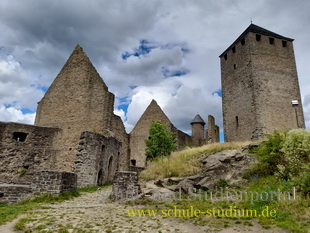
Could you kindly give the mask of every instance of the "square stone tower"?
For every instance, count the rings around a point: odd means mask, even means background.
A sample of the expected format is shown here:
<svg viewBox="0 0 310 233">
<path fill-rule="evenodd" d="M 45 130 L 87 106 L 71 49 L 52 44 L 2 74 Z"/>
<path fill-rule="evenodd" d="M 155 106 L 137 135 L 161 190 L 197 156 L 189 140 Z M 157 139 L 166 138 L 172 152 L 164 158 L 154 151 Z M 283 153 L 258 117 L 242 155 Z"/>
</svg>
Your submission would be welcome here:
<svg viewBox="0 0 310 233">
<path fill-rule="evenodd" d="M 277 129 L 305 128 L 305 125 L 301 99 L 294 54 L 293 45 L 293 39 L 282 36 L 253 24 L 252 24 L 220 55 L 221 67 L 222 99 L 225 141 L 234 141 L 257 140 L 262 139 L 265 133 L 270 133 Z"/>
</svg>

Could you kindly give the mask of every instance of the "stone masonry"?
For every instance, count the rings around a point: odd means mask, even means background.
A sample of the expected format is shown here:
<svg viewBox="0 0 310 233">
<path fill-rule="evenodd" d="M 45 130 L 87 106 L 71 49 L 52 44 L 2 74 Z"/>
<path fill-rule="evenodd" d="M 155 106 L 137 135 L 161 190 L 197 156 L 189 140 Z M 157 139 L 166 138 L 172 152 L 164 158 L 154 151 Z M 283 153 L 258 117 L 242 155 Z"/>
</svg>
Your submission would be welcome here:
<svg viewBox="0 0 310 233">
<path fill-rule="evenodd" d="M 54 146 L 61 140 L 62 130 L 55 128 L 39 127 L 30 125 L 15 123 L 8 123 L 0 122 L 0 183 L 19 184 L 25 184 L 30 185 L 33 181 L 34 175 L 37 171 L 51 168 L 58 169 L 56 165 L 59 158 L 60 151 Z"/>
<path fill-rule="evenodd" d="M 237 39 L 233 44 L 220 55 L 221 65 L 222 91 L 222 100 L 225 141 L 236 141 L 255 140 L 262 139 L 265 133 L 270 133 L 275 129 L 283 129 L 304 128 L 305 126 L 294 54 L 292 39 L 277 34 L 255 25 L 251 24 Z"/>
<path fill-rule="evenodd" d="M 34 194 L 60 194 L 66 192 L 74 191 L 77 187 L 77 174 L 71 172 L 59 171 L 52 171 L 48 170 L 50 171 L 41 171 L 36 174 L 35 179 L 32 185 L 32 190 Z"/>
<path fill-rule="evenodd" d="M 208 115 L 208 129 L 206 131 L 207 139 L 206 139 L 208 144 L 213 143 L 219 142 L 219 128 L 216 124 L 215 126 L 215 120 L 213 116 L 212 115 Z"/>
<path fill-rule="evenodd" d="M 138 173 L 136 172 L 116 172 L 115 176 L 114 177 L 112 191 L 112 195 L 114 200 L 123 201 L 130 199 L 136 199 L 141 191 L 140 190 L 140 186 L 138 183 Z"/>
<path fill-rule="evenodd" d="M 0 184 L 0 203 L 14 204 L 14 203 L 22 201 L 30 198 L 33 197 L 32 189 L 30 185 L 26 185 L 18 184 L 20 185 L 14 184 Z"/>
<path fill-rule="evenodd" d="M 60 150 L 59 165 L 61 170 L 72 171 L 74 167 L 74 163 L 78 151 L 80 136 L 82 132 L 87 131 L 100 133 L 108 137 L 113 136 L 123 144 L 120 150 L 121 157 L 126 160 L 128 152 L 128 136 L 121 120 L 119 116 L 114 115 L 114 94 L 108 91 L 108 88 L 81 47 L 78 44 L 64 66 L 51 85 L 38 105 L 35 123 L 35 125 L 61 128 L 63 132 L 62 139 L 56 146 Z M 122 169 L 128 169 L 128 161 L 119 161 Z"/>
<path fill-rule="evenodd" d="M 113 181 L 114 173 L 120 169 L 120 163 L 119 165 L 120 155 L 121 143 L 113 137 L 106 137 L 100 134 L 95 133 L 91 132 L 84 132 L 81 134 L 77 157 L 75 164 L 74 172 L 78 174 L 78 187 L 83 187 L 101 185 L 109 181 Z"/>
<path fill-rule="evenodd" d="M 176 128 L 171 122 L 160 107 L 155 100 L 152 100 L 150 104 L 142 115 L 133 129 L 130 134 L 130 166 L 146 167 L 146 160 L 145 151 L 146 147 L 145 140 L 147 140 L 149 136 L 149 131 L 152 121 L 159 121 L 167 126 L 167 129 L 171 131 L 175 136 L 177 140 L 178 148 L 180 149 L 191 142 L 191 137 Z"/>
<path fill-rule="evenodd" d="M 34 127 L 30 125 L 6 122 L 0 122 L 0 185 L 0 202 L 3 198 L 9 202 L 22 199 L 35 190 L 58 193 L 78 187 L 83 187 L 102 184 L 113 179 L 124 187 L 135 188 L 137 173 L 128 171 L 140 171 L 146 166 L 145 141 L 149 136 L 149 129 L 152 121 L 158 120 L 165 124 L 177 139 L 178 150 L 188 145 L 198 146 L 219 141 L 219 129 L 212 116 L 208 116 L 208 128 L 206 138 L 204 129 L 205 123 L 198 114 L 192 122 L 192 137 L 177 129 L 171 122 L 154 99 L 143 114 L 130 134 L 126 133 L 124 125 L 120 117 L 114 114 L 114 97 L 81 47 L 78 44 L 38 105 Z M 269 133 L 276 129 L 304 128 L 305 126 L 293 48 L 293 39 L 287 38 L 252 24 L 220 55 L 221 63 L 222 101 L 225 141 L 261 140 L 265 133 Z M 31 185 L 38 187 L 30 190 Z M 127 178 L 130 185 L 125 184 Z"/>
</svg>

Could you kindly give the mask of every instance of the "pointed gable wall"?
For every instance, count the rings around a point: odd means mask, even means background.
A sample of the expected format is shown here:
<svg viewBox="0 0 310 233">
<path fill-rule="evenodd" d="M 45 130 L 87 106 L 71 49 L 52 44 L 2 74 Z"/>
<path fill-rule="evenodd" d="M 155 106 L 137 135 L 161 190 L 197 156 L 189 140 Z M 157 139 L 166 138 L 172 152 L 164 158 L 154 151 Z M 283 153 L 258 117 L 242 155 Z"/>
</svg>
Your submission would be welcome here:
<svg viewBox="0 0 310 233">
<path fill-rule="evenodd" d="M 102 131 L 105 127 L 109 126 L 109 120 L 113 113 L 114 95 L 108 91 L 107 87 L 91 62 L 80 46 L 77 46 L 58 75 L 50 87 L 41 101 L 39 102 L 35 124 L 42 126 L 50 126 L 64 128 L 70 125 L 79 124 L 79 129 L 88 130 L 93 130 Z"/>
<path fill-rule="evenodd" d="M 72 171 L 78 150 L 81 133 L 87 131 L 103 134 L 104 136 L 113 137 L 123 144 L 119 152 L 121 159 L 120 167 L 126 166 L 128 163 L 127 153 L 128 155 L 128 135 L 125 130 L 122 121 L 113 113 L 114 107 L 114 95 L 108 91 L 108 88 L 85 53 L 78 44 L 60 72 L 55 79 L 43 98 L 38 104 L 35 125 L 62 128 L 62 139 L 57 144 L 58 149 L 62 152 L 58 160 L 59 169 Z"/>
<path fill-rule="evenodd" d="M 149 136 L 149 131 L 152 121 L 159 121 L 166 125 L 169 130 L 173 132 L 175 131 L 175 128 L 155 100 L 152 101 L 140 118 L 134 128 L 130 134 L 130 159 L 135 160 L 136 166 L 141 167 L 145 167 L 146 165 L 145 148 L 146 150 L 145 140 L 147 140 Z"/>
</svg>

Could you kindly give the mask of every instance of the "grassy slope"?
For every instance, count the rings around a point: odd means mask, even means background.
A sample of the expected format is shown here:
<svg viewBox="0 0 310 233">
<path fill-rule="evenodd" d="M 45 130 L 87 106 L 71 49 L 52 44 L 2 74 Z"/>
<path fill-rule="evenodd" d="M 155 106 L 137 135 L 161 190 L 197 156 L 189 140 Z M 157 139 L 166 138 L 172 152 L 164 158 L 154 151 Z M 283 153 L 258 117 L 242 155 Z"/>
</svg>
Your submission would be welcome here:
<svg viewBox="0 0 310 233">
<path fill-rule="evenodd" d="M 201 167 L 201 165 L 198 160 L 200 158 L 204 155 L 208 155 L 216 153 L 225 150 L 239 149 L 251 143 L 249 142 L 232 142 L 230 143 L 218 143 L 206 145 L 199 147 L 184 149 L 184 150 L 172 153 L 171 156 L 159 158 L 151 163 L 149 167 L 140 174 L 140 178 L 145 181 L 150 180 L 161 178 L 172 177 L 181 177 L 193 175 L 197 174 Z"/>
<path fill-rule="evenodd" d="M 267 206 L 271 209 L 276 209 L 276 217 L 270 218 L 258 217 L 258 222 L 265 228 L 271 228 L 276 226 L 284 228 L 293 232 L 306 233 L 310 227 L 310 200 L 297 193 L 297 201 L 255 201 L 251 204 L 250 201 L 222 201 L 214 202 L 203 200 L 176 201 L 164 205 L 172 207 L 176 205 L 181 209 L 185 209 L 191 206 L 202 211 L 212 208 L 229 208 L 229 206 L 236 206 L 237 209 L 252 209 L 260 212 Z M 212 154 L 223 150 L 240 148 L 249 144 L 249 142 L 243 143 L 223 143 L 207 145 L 202 147 L 188 149 L 173 153 L 170 157 L 162 158 L 152 162 L 148 168 L 140 174 L 140 178 L 145 181 L 155 179 L 175 176 L 180 177 L 195 175 L 199 170 L 201 165 L 198 160 L 202 155 Z M 253 181 L 249 181 L 247 185 L 234 191 L 249 191 L 262 193 L 263 192 L 277 191 L 279 188 L 282 192 L 287 191 L 292 192 L 292 186 L 287 182 L 279 180 L 274 176 L 267 176 Z M 231 224 L 241 224 L 251 226 L 253 219 L 241 218 L 237 219 L 233 218 L 211 218 L 202 217 L 192 219 L 196 224 L 207 225 L 214 224 L 221 228 L 231 226 Z"/>
</svg>

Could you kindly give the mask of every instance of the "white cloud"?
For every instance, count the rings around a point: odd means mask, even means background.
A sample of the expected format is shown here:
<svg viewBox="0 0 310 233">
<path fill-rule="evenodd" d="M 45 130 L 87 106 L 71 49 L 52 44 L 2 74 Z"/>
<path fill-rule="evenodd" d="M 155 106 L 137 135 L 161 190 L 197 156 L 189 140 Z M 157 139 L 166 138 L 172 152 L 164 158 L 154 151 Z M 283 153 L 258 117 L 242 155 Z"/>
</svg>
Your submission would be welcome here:
<svg viewBox="0 0 310 233">
<path fill-rule="evenodd" d="M 3 105 L 1 106 L 0 107 L 0 111 L 1 121 L 17 122 L 21 123 L 32 124 L 34 123 L 35 115 L 37 114 L 33 113 L 29 113 L 23 114 L 22 111 L 13 107 L 6 107 Z"/>
<path fill-rule="evenodd" d="M 294 46 L 301 90 L 304 100 L 305 116 L 310 127 L 310 109 L 306 94 L 310 92 L 310 82 L 307 77 L 310 71 L 307 63 L 310 59 L 310 55 L 305 49 L 308 45 L 310 17 L 308 11 L 310 1 L 293 2 L 295 1 L 275 0 L 271 3 L 265 0 L 253 2 L 242 0 L 233 1 L 228 0 L 218 1 L 165 0 L 151 1 L 136 0 L 128 1 L 111 1 L 107 0 L 93 1 L 48 1 L 30 0 L 26 3 L 4 0 L 0 2 L 1 15 L 0 26 L 2 34 L 0 38 L 0 106 L 4 105 L 12 107 L 13 115 L 0 115 L 0 120 L 14 120 L 14 114 L 22 118 L 20 109 L 27 108 L 35 111 L 36 103 L 44 94 L 37 86 L 48 86 L 55 78 L 76 44 L 80 44 L 93 62 L 111 91 L 116 95 L 115 113 L 124 119 L 128 132 L 132 128 L 152 99 L 157 101 L 176 126 L 186 131 L 190 130 L 189 123 L 198 111 L 206 122 L 208 113 L 214 115 L 218 124 L 222 126 L 221 105 L 221 98 L 211 94 L 220 88 L 220 68 L 218 56 L 246 29 L 252 17 L 254 23 L 280 34 L 295 38 Z M 124 52 L 134 52 L 141 44 L 141 40 L 147 40 L 154 48 L 147 54 L 129 57 L 126 61 L 121 57 Z M 184 69 L 189 71 L 185 76 L 164 78 L 163 66 L 171 71 Z M 123 97 L 129 103 L 127 116 L 123 110 L 117 107 L 123 104 Z M 3 113 L 8 114 L 8 109 L 1 107 Z"/>
</svg>

